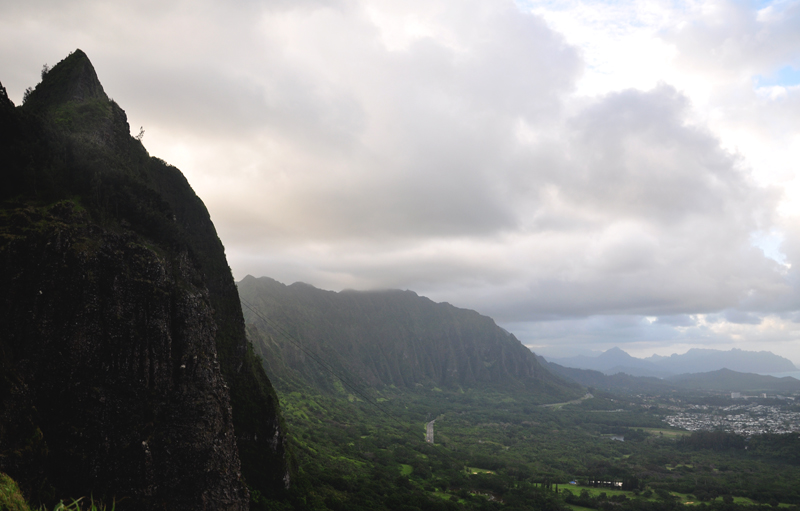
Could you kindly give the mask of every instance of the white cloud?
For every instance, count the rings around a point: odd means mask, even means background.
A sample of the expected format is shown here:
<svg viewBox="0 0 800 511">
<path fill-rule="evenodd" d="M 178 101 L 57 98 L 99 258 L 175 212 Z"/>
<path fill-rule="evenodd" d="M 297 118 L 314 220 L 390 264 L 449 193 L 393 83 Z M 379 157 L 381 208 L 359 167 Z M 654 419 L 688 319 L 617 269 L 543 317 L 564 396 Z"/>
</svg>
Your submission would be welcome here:
<svg viewBox="0 0 800 511">
<path fill-rule="evenodd" d="M 698 343 L 724 347 L 759 341 L 800 355 L 793 315 L 800 307 L 796 290 L 800 240 L 792 215 L 800 212 L 798 87 L 762 88 L 754 78 L 798 61 L 798 1 L 775 3 L 759 11 L 734 2 L 533 2 L 519 5 L 503 0 L 246 2 L 233 5 L 205 0 L 191 3 L 166 2 L 120 5 L 89 1 L 64 3 L 28 2 L 0 6 L 1 78 L 15 100 L 36 81 L 42 63 L 52 64 L 79 45 L 93 61 L 107 92 L 125 108 L 135 132 L 144 125 L 147 149 L 181 168 L 210 210 L 238 279 L 249 273 L 332 288 L 401 287 L 493 315 L 530 344 L 566 343 L 588 347 L 623 343 L 639 353 Z"/>
</svg>

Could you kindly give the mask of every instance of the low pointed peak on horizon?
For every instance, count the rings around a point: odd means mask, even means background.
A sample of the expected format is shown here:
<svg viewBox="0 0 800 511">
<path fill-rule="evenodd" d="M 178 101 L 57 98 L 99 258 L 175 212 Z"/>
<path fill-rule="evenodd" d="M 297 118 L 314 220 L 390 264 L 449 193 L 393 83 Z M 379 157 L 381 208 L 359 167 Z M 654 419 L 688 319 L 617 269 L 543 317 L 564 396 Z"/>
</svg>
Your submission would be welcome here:
<svg viewBox="0 0 800 511">
<path fill-rule="evenodd" d="M 605 354 L 617 354 L 622 353 L 626 355 L 630 355 L 618 346 L 615 346 L 611 348 L 602 353 Z"/>
</svg>

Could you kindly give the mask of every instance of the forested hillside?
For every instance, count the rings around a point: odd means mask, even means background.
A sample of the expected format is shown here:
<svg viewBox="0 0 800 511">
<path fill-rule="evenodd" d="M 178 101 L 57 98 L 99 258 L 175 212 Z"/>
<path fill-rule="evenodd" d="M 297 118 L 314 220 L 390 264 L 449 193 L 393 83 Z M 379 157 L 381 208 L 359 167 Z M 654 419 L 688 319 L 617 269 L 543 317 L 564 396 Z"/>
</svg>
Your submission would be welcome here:
<svg viewBox="0 0 800 511">
<path fill-rule="evenodd" d="M 337 384 L 339 379 L 309 358 L 309 354 L 316 355 L 337 372 L 354 376 L 374 387 L 413 388 L 420 385 L 455 389 L 501 387 L 510 392 L 523 391 L 543 402 L 552 402 L 574 398 L 582 394 L 580 387 L 553 375 L 541 366 L 535 355 L 511 334 L 496 325 L 493 320 L 474 311 L 458 308 L 446 303 L 436 303 L 411 291 L 329 292 L 299 282 L 288 286 L 266 277 L 256 278 L 249 276 L 238 283 L 251 339 L 264 360 L 270 376 L 276 379 L 301 380 L 325 389 Z"/>
</svg>

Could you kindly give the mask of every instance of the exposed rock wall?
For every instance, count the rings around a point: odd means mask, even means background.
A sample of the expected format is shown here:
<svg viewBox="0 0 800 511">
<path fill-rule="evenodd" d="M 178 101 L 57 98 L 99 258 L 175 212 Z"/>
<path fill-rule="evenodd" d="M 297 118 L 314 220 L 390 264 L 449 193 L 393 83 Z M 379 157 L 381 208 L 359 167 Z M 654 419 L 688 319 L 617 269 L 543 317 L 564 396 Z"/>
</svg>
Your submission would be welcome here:
<svg viewBox="0 0 800 511">
<path fill-rule="evenodd" d="M 113 233 L 85 222 L 86 218 L 74 213 L 74 204 L 65 201 L 50 208 L 6 210 L 7 220 L 0 242 L 0 321 L 6 364 L 3 371 L 6 386 L 1 418 L 0 448 L 3 470 L 22 483 L 23 489 L 42 498 L 89 495 L 109 501 L 119 497 L 119 509 L 247 509 L 247 494 L 241 476 L 228 393 L 221 375 L 214 342 L 216 328 L 207 291 L 184 253 L 166 259 L 144 244 L 134 233 Z"/>
<path fill-rule="evenodd" d="M 117 509 L 248 509 L 248 486 L 267 496 L 279 496 L 289 483 L 285 435 L 276 394 L 247 341 L 237 291 L 220 242 L 206 208 L 177 169 L 148 154 L 141 142 L 131 137 L 124 111 L 107 97 L 88 58 L 78 49 L 47 74 L 21 107 L 14 107 L 0 85 L 0 192 L 0 469 L 11 475 L 34 500 L 87 496 L 117 499 Z"/>
</svg>

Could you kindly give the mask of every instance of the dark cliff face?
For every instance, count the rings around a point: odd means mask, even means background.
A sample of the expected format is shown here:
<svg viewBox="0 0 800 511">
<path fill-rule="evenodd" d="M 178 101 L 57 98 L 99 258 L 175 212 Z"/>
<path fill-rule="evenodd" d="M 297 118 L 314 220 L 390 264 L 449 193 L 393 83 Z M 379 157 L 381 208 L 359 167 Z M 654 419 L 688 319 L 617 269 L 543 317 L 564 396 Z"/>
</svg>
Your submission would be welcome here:
<svg viewBox="0 0 800 511">
<path fill-rule="evenodd" d="M 303 379 L 321 387 L 330 386 L 330 377 L 287 338 L 291 336 L 332 366 L 348 374 L 355 373 L 374 386 L 390 385 L 409 388 L 421 383 L 453 388 L 494 385 L 528 390 L 546 396 L 569 396 L 579 391 L 578 387 L 565 382 L 543 368 L 533 353 L 509 333 L 497 326 L 491 318 L 444 303 L 435 303 L 410 291 L 334 292 L 320 290 L 299 282 L 288 287 L 269 278 L 255 278 L 248 276 L 239 283 L 240 298 L 261 313 L 261 318 L 244 307 L 251 337 L 261 350 L 271 377 L 285 379 Z"/>
<path fill-rule="evenodd" d="M 57 497 L 62 492 L 122 499 L 120 505 L 132 509 L 167 507 L 185 509 L 246 509 L 246 493 L 241 481 L 229 400 L 216 355 L 214 340 L 216 331 L 207 290 L 184 253 L 168 260 L 148 247 L 134 234 L 112 232 L 86 223 L 70 201 L 49 208 L 9 210 L 1 248 L 3 313 L 0 323 L 8 365 L 2 421 L 3 469 L 25 485 L 37 484 L 44 497 Z"/>
<path fill-rule="evenodd" d="M 124 111 L 107 98 L 86 55 L 78 50 L 52 69 L 21 106 L 15 108 L 0 89 L 0 178 L 5 184 L 0 193 L 0 469 L 15 478 L 34 500 L 93 495 L 108 500 L 116 498 L 118 509 L 248 509 L 248 486 L 265 495 L 279 494 L 288 484 L 284 434 L 275 392 L 247 342 L 237 291 L 221 245 L 204 205 L 178 170 L 147 154 L 140 142 L 131 137 Z"/>
</svg>

